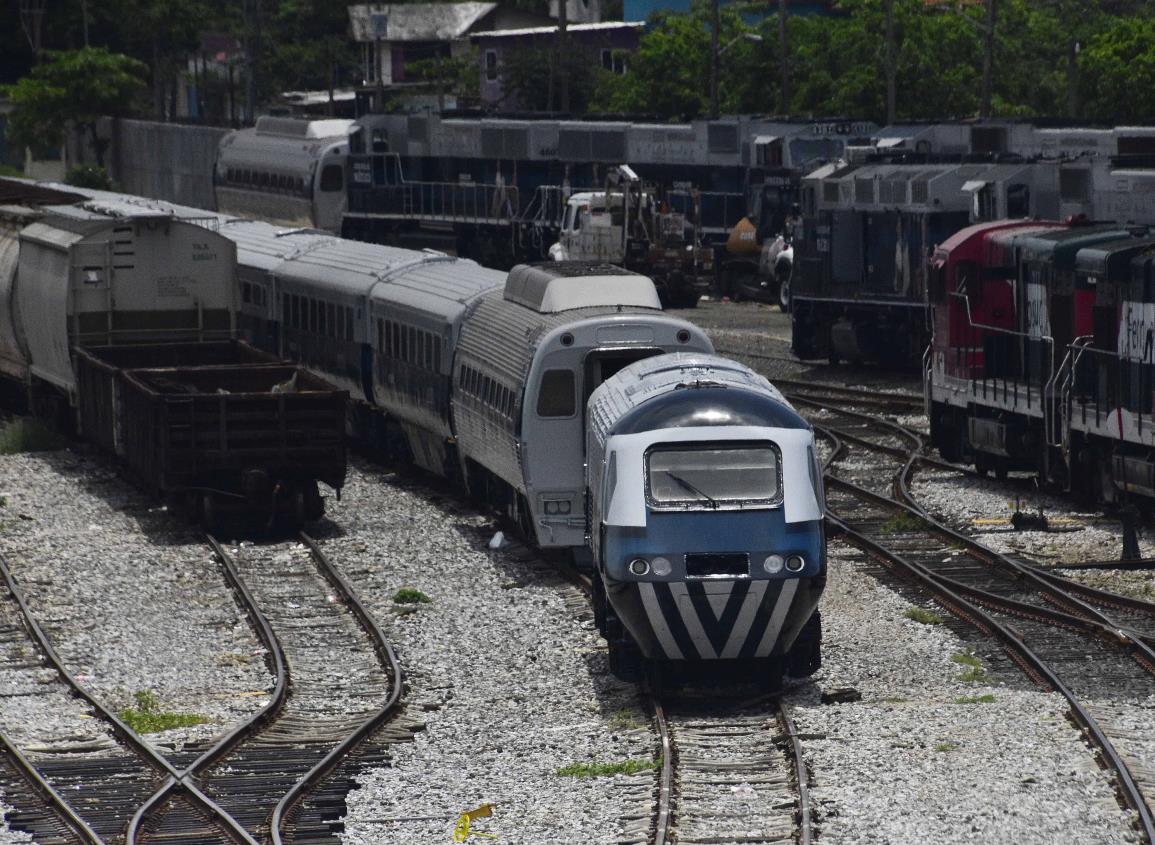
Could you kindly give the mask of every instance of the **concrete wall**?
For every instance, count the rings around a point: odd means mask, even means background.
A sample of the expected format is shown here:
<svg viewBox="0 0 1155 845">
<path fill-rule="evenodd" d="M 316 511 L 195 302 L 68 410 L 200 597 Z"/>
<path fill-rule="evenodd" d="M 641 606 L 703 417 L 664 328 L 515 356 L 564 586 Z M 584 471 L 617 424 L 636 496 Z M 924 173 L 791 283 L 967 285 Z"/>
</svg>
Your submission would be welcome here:
<svg viewBox="0 0 1155 845">
<path fill-rule="evenodd" d="M 221 138 L 231 130 L 224 128 L 195 126 L 120 119 L 106 121 L 101 133 L 112 139 L 107 158 L 110 175 L 123 192 L 211 210 L 215 210 L 212 177 L 217 148 Z"/>
</svg>

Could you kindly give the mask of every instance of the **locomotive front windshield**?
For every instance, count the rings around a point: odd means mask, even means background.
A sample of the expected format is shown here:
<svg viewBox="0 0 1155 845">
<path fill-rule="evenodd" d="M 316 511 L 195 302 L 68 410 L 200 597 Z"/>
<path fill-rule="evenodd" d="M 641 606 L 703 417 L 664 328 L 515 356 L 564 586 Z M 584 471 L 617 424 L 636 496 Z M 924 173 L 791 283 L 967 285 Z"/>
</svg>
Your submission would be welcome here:
<svg viewBox="0 0 1155 845">
<path fill-rule="evenodd" d="M 657 509 L 708 509 L 752 507 L 765 507 L 781 501 L 781 463 L 779 449 L 771 444 L 745 445 L 729 446 L 658 448 L 647 454 L 647 497 L 651 506 Z"/>
</svg>

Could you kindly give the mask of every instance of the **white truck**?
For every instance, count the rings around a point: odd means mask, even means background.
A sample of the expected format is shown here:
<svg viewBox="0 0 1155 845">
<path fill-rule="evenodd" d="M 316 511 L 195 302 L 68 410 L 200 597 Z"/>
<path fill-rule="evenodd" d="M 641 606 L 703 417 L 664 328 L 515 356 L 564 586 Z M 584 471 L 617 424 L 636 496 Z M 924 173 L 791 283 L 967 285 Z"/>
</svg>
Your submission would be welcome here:
<svg viewBox="0 0 1155 845">
<path fill-rule="evenodd" d="M 700 245 L 696 226 L 683 214 L 669 211 L 626 165 L 612 169 L 604 190 L 574 193 L 567 200 L 557 242 L 549 248 L 550 258 L 555 261 L 576 260 L 611 263 L 651 276 L 665 306 L 694 307 L 702 294 L 708 290 L 712 275 L 712 254 Z"/>
</svg>

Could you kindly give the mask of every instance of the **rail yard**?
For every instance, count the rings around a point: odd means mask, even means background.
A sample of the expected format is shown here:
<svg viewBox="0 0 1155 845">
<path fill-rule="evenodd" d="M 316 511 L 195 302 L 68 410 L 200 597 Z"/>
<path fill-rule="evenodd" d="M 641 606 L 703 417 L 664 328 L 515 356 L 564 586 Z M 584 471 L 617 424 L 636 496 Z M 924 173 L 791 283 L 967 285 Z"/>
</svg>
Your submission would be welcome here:
<svg viewBox="0 0 1155 845">
<path fill-rule="evenodd" d="M 10 744 L 0 785 L 7 810 L 4 841 L 86 841 L 44 793 L 30 787 L 21 767 L 36 770 L 100 841 L 272 841 L 313 842 L 449 842 L 461 830 L 510 842 L 1053 841 L 1139 842 L 1151 837 L 1153 685 L 1150 660 L 1153 580 L 1149 570 L 1110 568 L 1122 545 L 1118 517 L 1080 510 L 1014 472 L 1003 482 L 936 462 L 924 447 L 929 435 L 918 382 L 903 374 L 799 364 L 789 353 L 789 319 L 772 306 L 703 302 L 694 315 L 720 352 L 770 377 L 814 425 L 827 478 L 829 573 L 823 601 L 823 667 L 774 698 L 756 683 L 652 689 L 615 679 L 579 572 L 523 540 L 444 481 L 356 458 L 342 494 L 305 538 L 276 542 L 219 536 L 220 547 L 121 478 L 108 458 L 82 443 L 0 459 L 6 523 L 0 543 L 6 574 L 1 732 Z M 117 713 L 148 709 L 203 717 L 204 723 L 143 734 L 140 746 Z M 1046 530 L 1013 530 L 1014 501 L 1023 513 L 1047 516 Z M 335 769 L 303 777 L 328 754 Z M 1155 546 L 1142 534 L 1142 557 L 1155 557 Z"/>
</svg>

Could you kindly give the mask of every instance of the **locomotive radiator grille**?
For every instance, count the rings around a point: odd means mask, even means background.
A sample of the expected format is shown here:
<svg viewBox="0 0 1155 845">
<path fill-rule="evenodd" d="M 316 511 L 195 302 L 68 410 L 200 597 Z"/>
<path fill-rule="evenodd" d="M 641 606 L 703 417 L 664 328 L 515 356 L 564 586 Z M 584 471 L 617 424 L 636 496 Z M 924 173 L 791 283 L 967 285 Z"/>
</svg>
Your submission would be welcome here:
<svg viewBox="0 0 1155 845">
<path fill-rule="evenodd" d="M 722 554 L 687 554 L 685 558 L 686 574 L 687 578 L 736 577 L 749 577 L 749 555 L 745 553 L 724 553 Z"/>
</svg>

